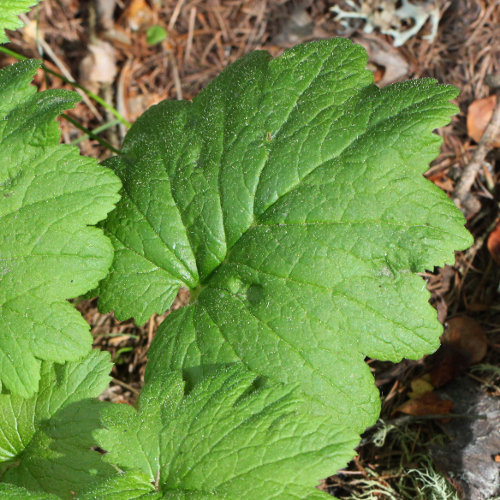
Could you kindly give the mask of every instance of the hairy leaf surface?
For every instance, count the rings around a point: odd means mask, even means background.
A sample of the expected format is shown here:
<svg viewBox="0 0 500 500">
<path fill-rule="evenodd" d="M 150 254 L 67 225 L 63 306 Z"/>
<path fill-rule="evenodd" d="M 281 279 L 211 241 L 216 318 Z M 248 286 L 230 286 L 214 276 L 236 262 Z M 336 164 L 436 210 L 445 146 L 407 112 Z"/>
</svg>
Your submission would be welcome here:
<svg viewBox="0 0 500 500">
<path fill-rule="evenodd" d="M 106 406 L 94 399 L 107 387 L 110 379 L 108 375 L 111 368 L 108 353 L 94 351 L 81 360 L 60 365 L 47 362 L 42 362 L 39 392 L 26 400 L 18 395 L 0 394 L 0 413 L 2 420 L 0 439 L 0 459 L 6 472 L 1 480 L 35 492 L 56 494 L 62 498 L 72 498 L 71 492 L 88 486 L 89 482 L 111 475 L 115 469 L 102 462 L 100 454 L 90 449 L 97 444 L 93 436 L 101 421 L 100 410 Z"/>
<path fill-rule="evenodd" d="M 262 388 L 254 388 L 255 375 L 238 365 L 218 370 L 202 379 L 186 397 L 180 373 L 157 372 L 147 382 L 139 401 L 137 410 L 126 405 L 108 405 L 104 423 L 107 430 L 98 432 L 101 446 L 110 451 L 103 458 L 127 471 L 139 471 L 147 475 L 149 481 L 157 484 L 164 498 L 195 499 L 223 498 L 229 500 L 245 498 L 259 499 L 282 498 L 330 498 L 314 490 L 314 483 L 331 471 L 332 463 L 345 463 L 357 441 L 357 435 L 343 436 L 331 426 L 330 418 L 316 418 L 296 411 L 298 399 L 292 387 L 280 385 Z"/>
<path fill-rule="evenodd" d="M 191 289 L 192 304 L 169 315 L 160 328 L 149 354 L 149 374 L 163 367 L 182 370 L 192 383 L 204 374 L 204 366 L 239 361 L 261 375 L 284 383 L 298 383 L 315 411 L 330 413 L 333 421 L 359 433 L 377 418 L 379 399 L 363 357 L 368 356 L 396 361 L 404 357 L 418 358 L 437 347 L 441 330 L 418 272 L 453 261 L 453 251 L 471 243 L 461 214 L 440 190 L 421 175 L 438 151 L 441 140 L 431 130 L 446 124 L 457 108 L 448 101 L 456 96 L 456 89 L 427 80 L 411 81 L 380 89 L 373 85 L 371 73 L 365 70 L 366 55 L 362 47 L 341 39 L 299 45 L 273 60 L 264 52 L 252 53 L 228 68 L 191 102 L 163 102 L 142 115 L 126 137 L 122 155 L 109 163 L 123 180 L 123 198 L 104 226 L 116 249 L 111 274 L 101 285 L 101 307 L 123 318 L 134 316 L 139 323 L 169 307 L 180 285 Z"/>
<path fill-rule="evenodd" d="M 373 85 L 363 49 L 346 40 L 338 39 L 299 45 L 273 60 L 263 51 L 250 54 L 228 68 L 191 102 L 163 102 L 146 112 L 128 132 L 121 155 L 108 163 L 123 180 L 122 200 L 103 226 L 116 248 L 110 275 L 100 284 L 100 305 L 123 319 L 134 316 L 139 323 L 170 306 L 180 286 L 191 289 L 191 305 L 171 313 L 162 324 L 150 349 L 147 373 L 151 376 L 163 370 L 181 370 L 190 387 L 199 381 L 217 365 L 238 362 L 269 381 L 300 386 L 304 411 L 313 416 L 328 415 L 330 426 L 344 436 L 353 436 L 375 422 L 381 402 L 364 357 L 398 361 L 403 357 L 419 358 L 437 347 L 441 330 L 423 281 L 416 273 L 454 261 L 454 250 L 467 247 L 471 241 L 462 216 L 447 196 L 421 175 L 436 155 L 442 140 L 431 131 L 446 124 L 457 108 L 448 101 L 456 96 L 456 89 L 427 80 L 411 81 L 380 89 Z M 338 457 L 348 456 L 352 448 L 336 441 Z M 341 459 L 330 461 L 331 470 L 343 466 Z M 152 458 L 140 453 L 136 458 L 151 464 Z"/>
<path fill-rule="evenodd" d="M 88 325 L 74 308 L 65 299 L 77 296 L 96 286 L 99 280 L 104 277 L 112 260 L 113 248 L 100 229 L 89 227 L 103 219 L 117 201 L 120 182 L 111 171 L 98 165 L 93 159 L 81 157 L 76 148 L 59 144 L 60 134 L 55 117 L 63 110 L 73 105 L 80 98 L 72 92 L 53 90 L 39 93 L 29 84 L 40 63 L 34 61 L 26 61 L 0 70 L 0 223 L 0 382 L 13 393 L 27 398 L 37 390 L 41 359 L 62 363 L 67 360 L 76 360 L 91 349 L 91 338 Z"/>
<path fill-rule="evenodd" d="M 141 499 L 154 500 L 164 498 L 161 493 L 157 491 L 152 483 L 151 483 L 147 474 L 135 471 L 131 471 L 116 475 L 116 474 L 84 490 L 78 494 L 78 500 L 134 500 Z"/>
<path fill-rule="evenodd" d="M 34 492 L 22 487 L 17 486 L 9 483 L 0 483 L 0 497 L 10 500 L 16 499 L 23 500 L 27 499 L 34 500 L 56 500 L 59 498 L 57 495 L 49 494 L 38 492 Z"/>
<path fill-rule="evenodd" d="M 19 20 L 18 15 L 27 12 L 31 6 L 37 4 L 39 0 L 1 0 L 0 5 L 0 43 L 5 43 L 9 41 L 5 33 L 5 29 L 14 30 L 19 28 L 24 24 Z"/>
</svg>

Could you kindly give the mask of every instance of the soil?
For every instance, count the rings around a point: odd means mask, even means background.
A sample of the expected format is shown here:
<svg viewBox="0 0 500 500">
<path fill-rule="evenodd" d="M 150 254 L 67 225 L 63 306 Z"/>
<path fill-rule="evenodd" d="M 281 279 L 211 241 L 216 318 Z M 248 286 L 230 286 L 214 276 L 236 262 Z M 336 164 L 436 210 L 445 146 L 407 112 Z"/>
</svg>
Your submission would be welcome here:
<svg viewBox="0 0 500 500">
<path fill-rule="evenodd" d="M 412 78 L 431 77 L 460 89 L 456 102 L 460 110 L 449 125 L 437 131 L 444 139 L 440 154 L 424 175 L 451 197 L 479 145 L 468 134 L 466 122 L 470 103 L 500 92 L 500 2 L 471 0 L 413 1 L 432 9 L 440 23 L 433 39 L 431 18 L 427 18 L 421 30 L 400 47 L 393 47 L 394 40 L 372 16 L 373 33 L 366 33 L 367 19 L 339 20 L 330 7 L 352 12 L 353 6 L 340 1 L 240 0 L 45 0 L 28 15 L 28 27 L 8 34 L 12 42 L 6 47 L 25 56 L 43 58 L 46 67 L 82 84 L 118 109 L 131 123 L 148 107 L 164 99 L 190 99 L 224 68 L 249 51 L 264 49 L 277 56 L 287 47 L 305 41 L 343 35 L 365 45 L 370 55 L 369 67 L 379 85 Z M 474 460 L 443 460 L 443 450 L 454 431 L 448 422 L 471 418 L 462 402 L 445 420 L 433 416 L 451 409 L 436 403 L 451 397 L 434 391 L 437 386 L 456 383 L 457 377 L 465 377 L 476 401 L 482 395 L 489 398 L 487 418 L 498 418 L 498 398 L 500 394 L 499 359 L 500 305 L 500 245 L 493 242 L 500 238 L 499 220 L 500 179 L 500 151 L 487 144 L 467 195 L 469 201 L 457 200 L 467 215 L 467 226 L 476 240 L 469 250 L 457 253 L 455 264 L 424 273 L 440 321 L 445 325 L 451 318 L 466 318 L 466 326 L 449 334 L 439 355 L 397 364 L 368 360 L 383 399 L 381 421 L 365 433 L 355 459 L 341 472 L 321 482 L 320 488 L 340 498 L 454 498 L 453 493 L 436 494 L 439 474 L 462 498 L 485 498 L 468 487 L 467 480 L 475 474 L 464 466 L 493 470 L 489 483 L 497 482 L 490 495 L 499 494 L 498 475 L 491 466 L 500 456 L 500 443 L 491 440 L 483 452 L 476 442 Z M 113 382 L 102 399 L 133 403 L 141 389 L 148 348 L 160 323 L 168 313 L 153 316 L 145 325 L 116 321 L 111 314 L 99 314 L 95 299 L 74 301 L 91 326 L 95 347 L 110 350 L 114 361 Z M 111 123 L 99 136 L 117 149 L 126 131 L 109 111 L 97 104 L 92 108 L 82 101 L 69 115 L 86 129 L 93 130 Z M 108 149 L 66 120 L 61 120 L 64 143 L 76 142 L 83 154 L 103 159 L 111 154 Z M 41 88 L 74 88 L 60 79 L 40 70 L 35 83 Z M 166 37 L 154 46 L 147 43 L 147 29 L 156 25 L 166 28 Z M 390 11 L 393 0 L 372 0 L 363 3 L 382 13 Z M 425 382 L 431 396 L 407 395 Z M 180 307 L 188 301 L 188 291 L 181 290 L 173 308 Z M 411 28 L 417 19 L 404 19 L 397 28 L 401 32 Z M 0 54 L 0 66 L 12 63 L 16 58 Z M 479 360 L 468 355 L 470 344 L 482 354 Z M 459 456 L 466 449 L 455 444 L 449 452 Z M 478 325 L 469 328 L 471 319 Z"/>
</svg>

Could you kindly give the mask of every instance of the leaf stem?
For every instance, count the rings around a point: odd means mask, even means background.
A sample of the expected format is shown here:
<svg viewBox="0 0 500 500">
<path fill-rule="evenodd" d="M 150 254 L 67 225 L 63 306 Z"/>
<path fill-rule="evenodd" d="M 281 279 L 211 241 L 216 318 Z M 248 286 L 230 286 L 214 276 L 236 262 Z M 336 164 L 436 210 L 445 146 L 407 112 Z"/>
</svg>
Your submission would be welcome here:
<svg viewBox="0 0 500 500">
<path fill-rule="evenodd" d="M 78 83 L 67 78 L 63 75 L 47 67 L 42 60 L 42 68 L 44 71 L 81 90 L 91 98 L 113 114 L 125 127 L 129 128 L 133 125 L 121 115 L 115 108 L 100 97 L 87 89 Z M 0 45 L 0 52 L 15 58 L 20 61 L 25 60 L 29 58 Z"/>
<path fill-rule="evenodd" d="M 96 135 L 118 124 L 120 122 L 117 120 L 112 120 L 112 121 L 105 123 L 102 125 L 96 128 L 91 131 L 94 135 Z M 85 134 L 70 142 L 71 145 L 75 145 L 85 140 L 87 135 L 89 135 L 86 130 Z"/>
<path fill-rule="evenodd" d="M 119 150 L 103 139 L 101 138 L 93 132 L 88 129 L 72 118 L 72 117 L 65 113 L 62 113 L 60 116 L 64 118 L 71 123 L 77 128 L 81 130 L 91 138 L 97 141 L 104 147 L 105 147 L 116 154 L 121 154 Z"/>
</svg>

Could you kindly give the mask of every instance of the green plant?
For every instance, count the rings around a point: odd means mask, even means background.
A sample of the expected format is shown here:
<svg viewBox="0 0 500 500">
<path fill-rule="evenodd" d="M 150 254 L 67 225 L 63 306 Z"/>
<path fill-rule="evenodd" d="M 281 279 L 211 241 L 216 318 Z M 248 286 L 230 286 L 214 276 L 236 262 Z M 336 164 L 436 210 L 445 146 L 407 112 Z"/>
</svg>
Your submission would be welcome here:
<svg viewBox="0 0 500 500">
<path fill-rule="evenodd" d="M 167 32 L 162 26 L 158 25 L 154 25 L 147 29 L 146 36 L 146 40 L 149 45 L 156 45 L 162 42 L 167 36 Z"/>
<path fill-rule="evenodd" d="M 71 92 L 34 93 L 28 83 L 38 63 L 24 62 L 0 71 L 0 144 L 2 192 L 0 214 L 2 295 L 0 314 L 3 326 L 0 348 L 7 346 L 1 366 L 4 389 L 0 397 L 3 418 L 0 448 L 3 464 L 0 491 L 5 498 L 228 498 L 325 498 L 314 487 L 318 480 L 345 464 L 365 427 L 375 423 L 380 401 L 364 359 L 366 355 L 396 361 L 404 357 L 418 358 L 438 347 L 440 329 L 423 283 L 416 273 L 453 259 L 453 250 L 470 244 L 462 216 L 445 195 L 420 175 L 441 144 L 431 130 L 445 124 L 456 108 L 448 102 L 457 90 L 425 79 L 379 89 L 373 85 L 362 47 L 340 39 L 299 45 L 273 60 L 264 51 L 250 54 L 228 68 L 191 102 L 164 102 L 148 110 L 129 131 L 120 155 L 105 162 L 107 169 L 77 155 L 74 149 L 59 145 L 54 116 L 75 100 Z M 141 322 L 169 308 L 181 285 L 191 290 L 191 305 L 168 315 L 149 352 L 146 382 L 136 408 L 95 401 L 108 382 L 109 356 L 90 350 L 89 333 L 64 298 L 84 293 L 102 278 L 98 288 L 101 309 Z M 113 169 L 122 182 L 121 200 L 99 229 L 85 227 L 103 219 L 117 201 L 118 180 L 108 169 Z M 8 358 L 15 341 L 22 343 L 16 357 Z"/>
<path fill-rule="evenodd" d="M 22 24 L 18 17 L 18 15 L 28 11 L 30 7 L 38 3 L 39 0 L 2 0 L 2 4 L 0 7 L 0 43 L 4 43 L 8 41 L 8 39 L 5 33 L 5 29 L 13 30 L 19 28 Z"/>
<path fill-rule="evenodd" d="M 88 324 L 66 299 L 84 293 L 93 287 L 105 276 L 112 260 L 113 249 L 100 229 L 88 227 L 104 218 L 118 200 L 119 181 L 111 171 L 98 165 L 95 160 L 79 156 L 77 148 L 58 144 L 60 133 L 54 117 L 80 99 L 72 92 L 55 90 L 39 93 L 29 84 L 40 63 L 33 61 L 25 61 L 3 69 L 0 74 L 0 155 L 2 162 L 0 173 L 0 243 L 1 249 L 0 274 L 2 281 L 0 292 L 0 310 L 2 325 L 0 336 L 0 380 L 3 386 L 12 393 L 28 397 L 37 391 L 41 359 L 61 363 L 80 358 L 90 350 L 92 341 Z"/>
<path fill-rule="evenodd" d="M 465 247 L 470 241 L 459 212 L 442 192 L 420 175 L 435 154 L 441 139 L 429 132 L 447 122 L 455 107 L 448 102 L 457 91 L 429 80 L 413 81 L 378 90 L 365 67 L 366 55 L 361 47 L 342 39 L 299 45 L 271 62 L 266 52 L 254 52 L 228 68 L 191 102 L 165 101 L 146 112 L 128 133 L 120 155 L 107 162 L 123 181 L 122 199 L 103 225 L 116 250 L 110 273 L 99 285 L 100 307 L 122 319 L 134 316 L 139 323 L 170 306 L 180 285 L 191 289 L 191 304 L 169 315 L 160 328 L 150 351 L 148 371 L 153 372 L 166 366 L 173 370 L 182 369 L 188 383 L 193 384 L 215 364 L 240 362 L 269 381 L 298 384 L 309 412 L 329 414 L 344 436 L 357 434 L 377 419 L 379 399 L 363 359 L 368 356 L 399 361 L 403 356 L 417 358 L 438 347 L 440 328 L 417 273 L 453 259 L 453 249 Z"/>
</svg>

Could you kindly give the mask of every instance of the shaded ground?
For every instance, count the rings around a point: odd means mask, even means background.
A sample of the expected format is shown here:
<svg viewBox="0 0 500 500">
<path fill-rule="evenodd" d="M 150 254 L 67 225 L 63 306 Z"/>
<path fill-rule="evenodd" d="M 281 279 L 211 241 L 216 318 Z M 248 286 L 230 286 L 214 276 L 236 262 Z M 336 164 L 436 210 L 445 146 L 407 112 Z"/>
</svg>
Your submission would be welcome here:
<svg viewBox="0 0 500 500">
<path fill-rule="evenodd" d="M 286 47 L 305 40 L 341 36 L 352 38 L 367 47 L 376 82 L 382 85 L 398 79 L 430 76 L 459 87 L 459 112 L 450 125 L 438 131 L 444 139 L 441 153 L 425 175 L 451 196 L 478 144 L 467 135 L 466 120 L 468 107 L 473 101 L 496 93 L 500 85 L 500 2 L 472 0 L 452 0 L 435 4 L 440 23 L 434 40 L 423 39 L 433 28 L 428 20 L 419 34 L 395 49 L 391 37 L 381 34 L 379 28 L 370 34 L 362 33 L 366 20 L 352 20 L 343 26 L 329 8 L 353 9 L 340 1 L 239 0 L 211 1 L 167 0 L 97 0 L 44 0 L 39 8 L 31 13 L 28 28 L 11 35 L 10 49 L 30 57 L 43 57 L 47 66 L 59 73 L 67 71 L 69 79 L 78 81 L 117 108 L 131 123 L 149 106 L 165 98 L 191 98 L 225 67 L 250 50 L 266 49 L 276 56 Z M 407 361 L 397 364 L 369 361 L 383 400 L 382 422 L 365 433 L 358 455 L 344 471 L 322 482 L 321 488 L 341 498 L 454 498 L 443 478 L 434 471 L 438 468 L 465 498 L 488 498 L 471 492 L 460 476 L 461 459 L 456 466 L 445 462 L 441 445 L 449 442 L 450 424 L 431 416 L 451 411 L 445 403 L 447 383 L 460 375 L 476 388 L 469 408 L 477 402 L 497 409 L 500 392 L 499 362 L 500 303 L 498 293 L 500 278 L 500 251 L 496 262 L 488 248 L 488 240 L 498 220 L 499 185 L 499 149 L 489 151 L 470 191 L 476 207 L 467 213 L 468 227 L 476 239 L 473 248 L 458 254 L 455 265 L 425 275 L 439 319 L 444 323 L 457 316 L 477 320 L 476 327 L 469 323 L 448 329 L 448 351 L 422 361 Z M 96 346 L 110 351 L 116 364 L 113 372 L 114 382 L 104 397 L 113 401 L 134 401 L 141 387 L 148 348 L 164 316 L 155 316 L 146 324 L 138 327 L 131 321 L 118 323 L 111 315 L 100 315 L 93 300 L 76 304 L 92 327 Z M 90 131 L 111 123 L 100 137 L 118 148 L 125 131 L 110 113 L 98 105 L 93 111 L 83 101 L 70 115 Z M 77 141 L 83 154 L 104 158 L 110 153 L 95 140 L 90 140 L 66 120 L 62 122 L 64 142 Z M 155 46 L 146 43 L 146 30 L 155 24 L 167 28 L 167 37 Z M 40 88 L 73 88 L 59 79 L 40 72 L 36 81 Z M 366 3 L 379 13 L 390 10 L 390 2 L 372 0 Z M 462 412 L 453 415 L 452 421 L 472 422 L 478 419 Z M 188 300 L 187 292 L 182 290 L 173 308 L 179 307 Z M 500 445 L 484 459 L 495 463 L 500 452 Z M 413 19 L 397 27 L 402 32 L 412 27 Z M 409 398 L 409 391 L 425 393 L 432 395 Z M 14 58 L 0 56 L 1 65 L 13 62 Z M 474 360 L 469 356 L 472 351 L 480 351 Z M 442 384 L 443 395 L 433 390 Z M 431 378 L 420 378 L 430 372 Z M 432 458 L 430 448 L 437 450 Z"/>
</svg>

